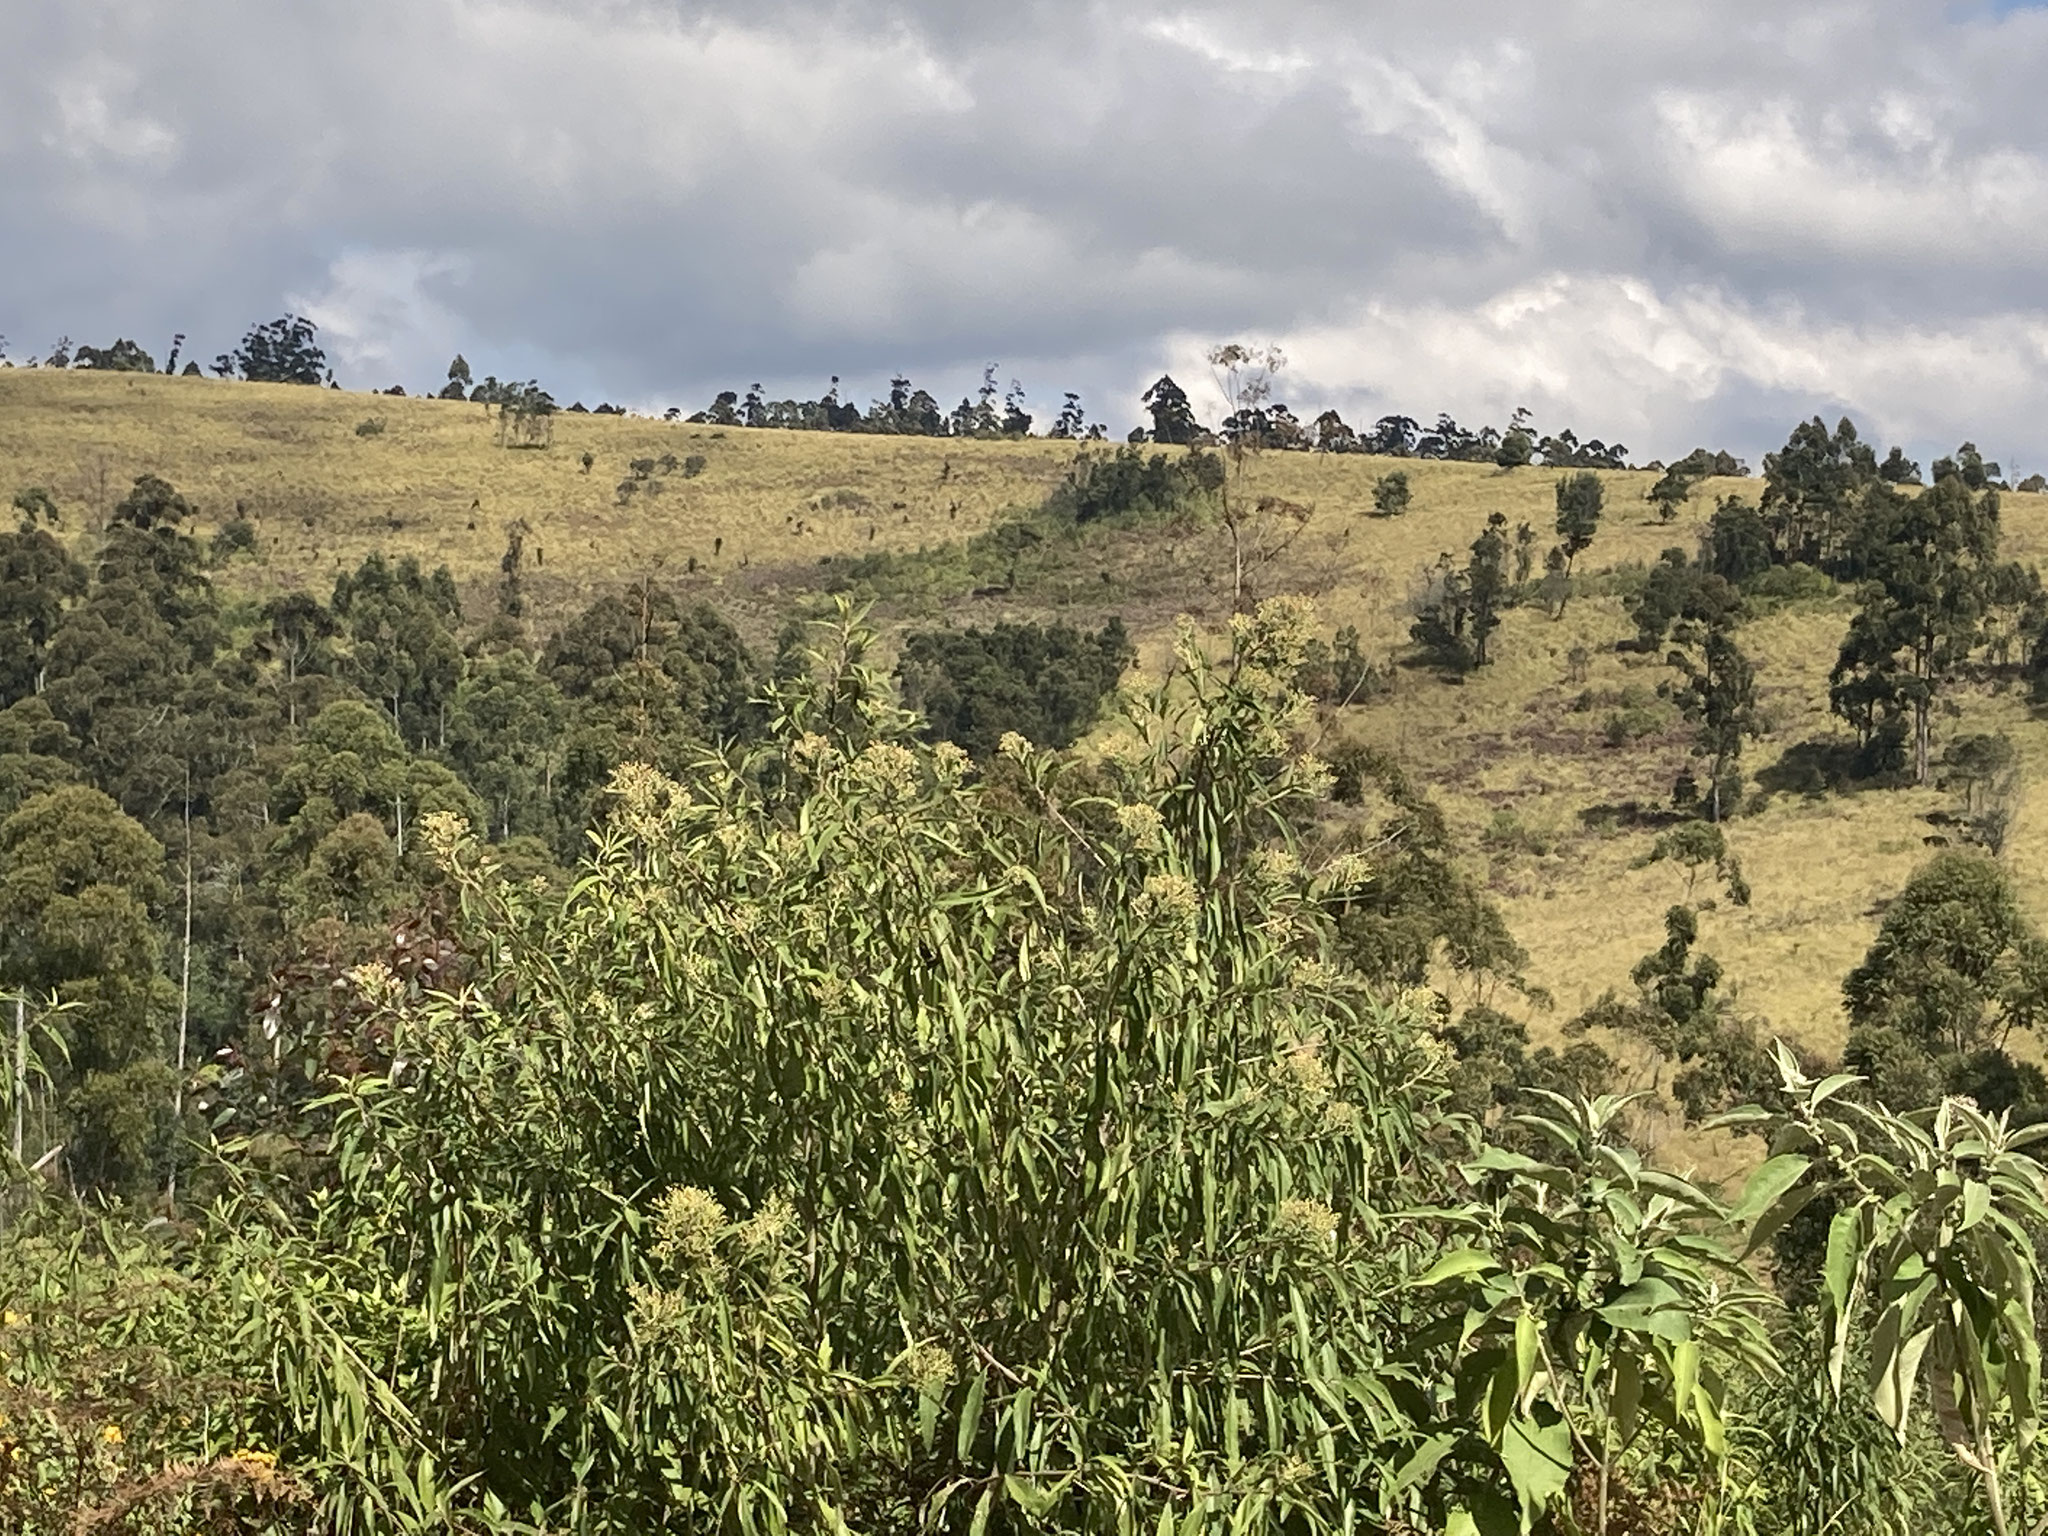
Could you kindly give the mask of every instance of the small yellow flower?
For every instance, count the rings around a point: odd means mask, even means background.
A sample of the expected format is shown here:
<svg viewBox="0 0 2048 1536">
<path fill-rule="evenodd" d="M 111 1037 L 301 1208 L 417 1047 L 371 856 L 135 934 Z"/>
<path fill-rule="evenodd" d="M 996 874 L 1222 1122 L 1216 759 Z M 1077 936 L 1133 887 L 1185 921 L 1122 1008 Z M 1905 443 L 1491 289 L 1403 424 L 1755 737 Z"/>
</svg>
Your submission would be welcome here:
<svg viewBox="0 0 2048 1536">
<path fill-rule="evenodd" d="M 1334 1243 L 1338 1221 L 1336 1214 L 1325 1202 L 1309 1199 L 1289 1199 L 1281 1202 L 1273 1227 L 1275 1237 L 1287 1246 L 1303 1248 L 1322 1248 Z"/>
<path fill-rule="evenodd" d="M 1115 814 L 1119 827 L 1133 842 L 1146 847 L 1153 846 L 1163 827 L 1163 818 L 1155 807 L 1145 802 L 1120 806 Z"/>
<path fill-rule="evenodd" d="M 918 1344 L 906 1354 L 901 1363 L 901 1371 L 905 1384 L 922 1395 L 937 1396 L 948 1387 L 955 1378 L 955 1365 L 949 1352 L 935 1342 Z"/>
<path fill-rule="evenodd" d="M 677 1259 L 687 1265 L 705 1263 L 713 1257 L 719 1239 L 728 1227 L 727 1213 L 715 1196 L 699 1188 L 678 1186 L 666 1192 L 656 1206 L 655 1223 L 658 1240 L 655 1249 L 656 1256 L 664 1260 Z"/>
<path fill-rule="evenodd" d="M 125 1437 L 118 1425 L 110 1423 L 102 1427 L 101 1438 L 106 1444 L 116 1446 L 122 1444 Z"/>
<path fill-rule="evenodd" d="M 28 1317 L 9 1308 L 0 1317 L 0 1323 L 4 1323 L 5 1327 L 11 1328 L 23 1326 L 28 1322 Z"/>
</svg>

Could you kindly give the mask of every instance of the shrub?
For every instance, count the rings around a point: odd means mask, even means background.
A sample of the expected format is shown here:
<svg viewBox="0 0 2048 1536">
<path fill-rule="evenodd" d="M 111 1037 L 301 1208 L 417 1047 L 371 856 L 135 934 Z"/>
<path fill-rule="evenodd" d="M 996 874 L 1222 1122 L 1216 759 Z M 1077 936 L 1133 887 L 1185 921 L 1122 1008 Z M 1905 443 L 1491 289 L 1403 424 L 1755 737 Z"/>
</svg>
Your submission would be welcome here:
<svg viewBox="0 0 2048 1536">
<path fill-rule="evenodd" d="M 956 742 L 980 761 L 993 757 L 1002 738 L 1013 732 L 1042 747 L 1065 748 L 1094 722 L 1102 701 L 1137 657 L 1121 622 L 1115 619 L 1091 635 L 1066 625 L 998 624 L 987 630 L 916 632 L 906 638 L 898 674 L 906 704 L 925 713 L 929 740 Z"/>
<path fill-rule="evenodd" d="M 807 1526 L 821 1510 L 855 1528 L 1154 1528 L 1191 1495 L 1325 1530 L 1402 1511 L 1439 1528 L 1463 1486 L 1505 1487 L 1496 1454 L 1459 1428 L 1427 1491 L 1393 1476 L 1410 1456 L 1387 1350 L 1413 1348 L 1413 1225 L 1381 1216 L 1424 1194 L 1402 1178 L 1442 1077 L 1410 1011 L 1376 1004 L 1331 963 L 1323 874 L 1302 869 L 1275 841 L 1328 787 L 1322 768 L 1284 750 L 1272 680 L 1298 661 L 1299 629 L 1272 613 L 1243 633 L 1239 668 L 1189 667 L 1139 715 L 1141 735 L 1092 782 L 1022 747 L 1007 751 L 986 790 L 965 782 L 957 748 L 918 749 L 843 635 L 824 637 L 777 696 L 778 742 L 736 770 L 709 758 L 686 787 L 635 768 L 615 782 L 618 812 L 565 908 L 551 912 L 492 874 L 487 851 L 455 824 L 431 824 L 484 960 L 474 989 L 388 1008 L 394 1066 L 357 1081 L 339 1103 L 332 1188 L 288 1238 L 265 1327 L 331 1524 L 429 1486 L 447 1520 L 505 1505 L 554 1530 L 601 1532 Z M 1333 1419 L 1318 1404 L 1376 1404 Z"/>
<path fill-rule="evenodd" d="M 369 417 L 359 422 L 354 429 L 355 435 L 361 438 L 380 436 L 385 432 L 386 423 L 382 417 Z"/>
<path fill-rule="evenodd" d="M 1372 496 L 1376 513 L 1381 516 L 1398 516 L 1408 509 L 1411 499 L 1411 488 L 1406 471 L 1394 471 L 1375 480 Z"/>
</svg>

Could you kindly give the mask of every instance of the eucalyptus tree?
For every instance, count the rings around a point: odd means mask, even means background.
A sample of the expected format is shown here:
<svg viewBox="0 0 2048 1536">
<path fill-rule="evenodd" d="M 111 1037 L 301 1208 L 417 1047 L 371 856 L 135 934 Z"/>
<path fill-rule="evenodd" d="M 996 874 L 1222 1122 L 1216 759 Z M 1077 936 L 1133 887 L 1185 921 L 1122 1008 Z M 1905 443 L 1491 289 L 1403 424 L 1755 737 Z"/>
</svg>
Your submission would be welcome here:
<svg viewBox="0 0 2048 1536">
<path fill-rule="evenodd" d="M 1949 473 L 1920 495 L 1907 496 L 1882 488 L 1870 498 L 1859 561 L 1865 575 L 1859 610 L 1853 618 L 1831 675 L 1831 704 L 1881 756 L 1902 755 L 1909 733 L 1914 782 L 1928 784 L 1931 772 L 1932 718 L 1937 699 L 1980 642 L 1998 568 L 1999 500 L 1995 489 L 1973 492 L 1959 475 Z"/>
</svg>

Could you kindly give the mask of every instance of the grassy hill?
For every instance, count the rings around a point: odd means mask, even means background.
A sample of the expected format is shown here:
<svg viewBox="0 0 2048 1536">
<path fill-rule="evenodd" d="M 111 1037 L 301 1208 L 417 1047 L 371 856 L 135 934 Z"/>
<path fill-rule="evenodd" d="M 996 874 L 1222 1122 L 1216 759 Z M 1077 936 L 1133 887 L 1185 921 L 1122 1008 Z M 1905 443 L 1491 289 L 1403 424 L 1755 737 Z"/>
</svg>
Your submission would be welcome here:
<svg viewBox="0 0 2048 1536">
<path fill-rule="evenodd" d="M 478 405 L 194 379 L 0 369 L 0 493 L 39 483 L 57 495 L 73 539 L 86 540 L 136 473 L 160 473 L 201 507 L 203 532 L 242 515 L 256 528 L 256 553 L 231 562 L 219 579 L 249 596 L 301 585 L 320 592 L 375 549 L 450 565 L 474 611 L 483 609 L 511 528 L 523 526 L 531 623 L 537 635 L 600 590 L 653 574 L 722 603 L 753 639 L 765 640 L 793 598 L 820 588 L 820 558 L 953 545 L 1038 502 L 1072 462 L 1072 445 L 1042 440 L 988 443 L 728 430 L 619 417 L 558 415 L 549 448 L 505 448 L 495 419 Z M 1610 986 L 1625 986 L 1631 963 L 1661 940 L 1661 912 L 1686 892 L 1679 870 L 1641 862 L 1654 836 L 1631 808 L 1660 806 L 1686 757 L 1684 736 L 1670 722 L 1620 746 L 1608 743 L 1608 716 L 1653 701 L 1662 663 L 1614 648 L 1632 629 L 1613 590 L 1668 545 L 1691 546 L 1716 496 L 1757 482 L 1708 482 L 1674 524 L 1660 524 L 1643 495 L 1654 476 L 1610 473 L 1606 522 L 1580 569 L 1594 578 L 1559 622 L 1532 608 L 1512 611 L 1493 645 L 1499 662 L 1462 684 L 1401 667 L 1385 694 L 1330 721 L 1329 734 L 1394 749 L 1442 801 L 1558 1004 L 1542 1034 Z M 1840 1044 L 1839 981 L 1868 945 L 1880 909 L 1940 834 L 1925 818 L 1951 802 L 1937 791 L 1876 790 L 1848 796 L 1761 795 L 1729 832 L 1756 892 L 1753 906 L 1708 914 L 1702 940 L 1772 1027 L 1825 1047 Z M 1330 629 L 1353 623 L 1376 661 L 1401 655 L 1419 574 L 1443 551 L 1462 553 L 1493 510 L 1550 536 L 1554 472 L 1274 453 L 1247 466 L 1244 489 L 1311 509 L 1300 537 L 1253 577 L 1257 591 L 1313 593 Z M 1230 608 L 1230 554 L 1219 528 L 1173 527 L 1101 536 L 1064 552 L 1040 579 L 980 598 L 930 591 L 883 611 L 962 624 L 1007 616 L 1123 617 L 1153 656 L 1178 611 L 1218 626 Z M 1797 743 L 1831 734 L 1826 683 L 1850 604 L 1833 595 L 1784 603 L 1743 630 L 1775 730 L 1746 760 L 1752 778 Z M 2032 775 L 2048 767 L 2048 735 L 2017 691 L 1963 693 L 1941 730 L 2010 730 Z M 2008 855 L 2033 914 L 2048 920 L 2048 809 L 2024 805 Z M 2005 497 L 2005 553 L 2048 561 L 2048 497 Z M 1372 516 L 1373 482 L 1396 466 L 1411 476 L 1413 506 L 1399 519 Z"/>
</svg>

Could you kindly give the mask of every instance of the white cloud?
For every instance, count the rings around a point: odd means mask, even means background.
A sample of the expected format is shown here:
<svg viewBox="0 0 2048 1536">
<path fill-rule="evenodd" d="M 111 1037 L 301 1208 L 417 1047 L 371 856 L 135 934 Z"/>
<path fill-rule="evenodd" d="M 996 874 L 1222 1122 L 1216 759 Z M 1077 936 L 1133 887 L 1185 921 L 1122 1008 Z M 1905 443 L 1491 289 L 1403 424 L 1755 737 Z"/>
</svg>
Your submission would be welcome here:
<svg viewBox="0 0 2048 1536">
<path fill-rule="evenodd" d="M 1556 274 L 1469 306 L 1372 306 L 1348 323 L 1281 335 L 1293 365 L 1288 387 L 1308 398 L 1347 398 L 1357 420 L 1389 410 L 1447 410 L 1467 421 L 1503 421 L 1517 406 L 1528 405 L 1544 428 L 1565 426 L 1668 455 L 1699 443 L 1753 452 L 1772 443 L 1714 435 L 1741 431 L 1750 400 L 1798 401 L 1800 412 L 1855 406 L 1870 436 L 1945 451 L 1966 437 L 2021 457 L 2038 441 L 2034 404 L 2048 389 L 2048 317 L 2013 313 L 1901 328 L 1825 321 L 1791 307 L 1757 308 L 1717 287 L 1692 286 L 1665 293 L 1629 276 Z M 1195 369 L 1199 350 L 1192 338 L 1182 342 L 1182 366 Z"/>
<path fill-rule="evenodd" d="M 333 262 L 321 289 L 286 295 L 287 307 L 317 324 L 331 361 L 354 373 L 418 377 L 460 349 L 464 329 L 460 318 L 430 291 L 432 285 L 459 285 L 467 276 L 469 265 L 463 257 L 444 253 L 360 250 L 347 252 Z"/>
<path fill-rule="evenodd" d="M 1214 0 L 965 7 L 936 0 L 607 0 L 314 0 L 286 7 L 241 0 L 73 0 L 16 17 L 0 61 L 0 173 L 11 198 L 0 232 L 0 332 L 105 337 L 187 330 L 210 353 L 296 297 L 319 319 L 350 384 L 414 380 L 456 349 L 502 376 L 539 370 L 563 397 L 693 400 L 756 379 L 804 388 L 906 368 L 941 393 L 972 384 L 985 360 L 1030 361 L 1042 399 L 1078 387 L 1119 428 L 1136 418 L 1135 390 L 1182 347 L 1235 335 L 1301 337 L 1302 372 L 1337 398 L 1480 416 L 1567 400 L 1574 426 L 1663 454 L 1720 431 L 1750 452 L 1792 412 L 1841 403 L 1937 441 L 1961 418 L 2022 432 L 2041 378 L 2032 340 L 2048 313 L 2048 122 L 2035 105 L 2048 61 L 2048 17 L 1983 15 L 1915 0 L 1714 0 L 1694 6 L 1274 0 L 1252 12 Z"/>
<path fill-rule="evenodd" d="M 176 155 L 178 136 L 161 121 L 133 106 L 137 72 L 134 68 L 104 56 L 92 55 L 79 59 L 54 82 L 49 91 L 56 110 L 43 142 L 74 160 L 104 159 L 128 164 L 161 165 Z"/>
</svg>

